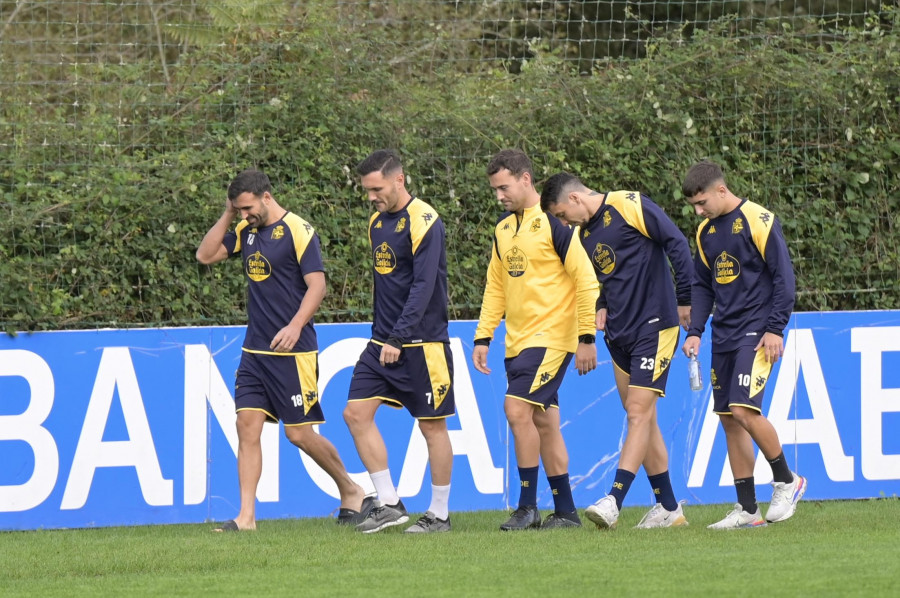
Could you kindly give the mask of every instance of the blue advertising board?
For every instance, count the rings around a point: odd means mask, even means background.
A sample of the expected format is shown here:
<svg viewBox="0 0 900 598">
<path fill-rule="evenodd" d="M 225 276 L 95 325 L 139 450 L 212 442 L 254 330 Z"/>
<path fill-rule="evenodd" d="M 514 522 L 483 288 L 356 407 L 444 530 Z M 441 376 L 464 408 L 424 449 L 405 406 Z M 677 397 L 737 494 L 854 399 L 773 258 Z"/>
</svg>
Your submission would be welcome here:
<svg viewBox="0 0 900 598">
<path fill-rule="evenodd" d="M 237 439 L 232 392 L 244 327 L 43 332 L 0 338 L 0 530 L 199 522 L 231 519 L 239 506 L 236 464 Z M 900 485 L 900 311 L 794 314 L 786 332 L 784 358 L 776 365 L 767 384 L 764 411 L 778 431 L 790 466 L 810 480 L 806 499 L 860 498 L 898 495 Z M 455 454 L 450 510 L 503 509 L 518 498 L 515 460 L 503 410 L 505 387 L 502 326 L 489 352 L 490 376 L 475 371 L 470 360 L 475 322 L 451 322 L 450 331 L 454 356 L 457 415 L 447 421 Z M 672 362 L 667 393 L 658 403 L 658 418 L 670 456 L 670 472 L 676 495 L 694 504 L 734 502 L 734 493 L 723 433 L 710 409 L 708 337 L 704 337 L 701 352 L 707 383 L 702 392 L 689 390 L 686 359 L 679 351 Z M 570 370 L 560 391 L 562 429 L 570 453 L 570 473 L 576 505 L 584 508 L 609 490 L 624 437 L 625 415 L 615 388 L 611 363 L 602 342 L 598 347 L 598 370 L 582 377 Z M 338 510 L 337 490 L 330 478 L 285 438 L 279 426 L 267 425 L 263 437 L 264 462 L 258 495 L 257 518 L 326 516 Z M 319 395 L 328 421 L 317 429 L 335 444 L 353 478 L 369 491 L 374 491 L 342 418 L 352 368 L 368 339 L 369 324 L 317 325 L 320 348 Z M 381 408 L 376 419 L 388 446 L 390 467 L 399 492 L 410 511 L 425 511 L 431 496 L 425 441 L 407 412 Z M 639 473 L 625 506 L 651 504 L 653 500 L 645 474 Z M 755 471 L 760 500 L 768 500 L 771 471 L 760 454 Z M 540 480 L 539 501 L 542 509 L 553 505 L 545 480 Z"/>
</svg>

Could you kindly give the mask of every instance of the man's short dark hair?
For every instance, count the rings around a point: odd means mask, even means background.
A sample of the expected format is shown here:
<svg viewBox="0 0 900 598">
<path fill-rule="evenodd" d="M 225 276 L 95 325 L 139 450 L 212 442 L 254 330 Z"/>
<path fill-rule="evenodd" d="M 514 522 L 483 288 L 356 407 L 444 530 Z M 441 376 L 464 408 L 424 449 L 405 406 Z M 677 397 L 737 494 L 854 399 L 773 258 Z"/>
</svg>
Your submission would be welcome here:
<svg viewBox="0 0 900 598">
<path fill-rule="evenodd" d="M 376 171 L 380 172 L 385 176 L 394 173 L 402 168 L 401 160 L 399 155 L 396 151 L 389 149 L 380 149 L 375 151 L 357 165 L 356 170 L 357 174 L 361 176 L 365 176 Z"/>
<path fill-rule="evenodd" d="M 682 187 L 682 194 L 687 200 L 708 189 L 715 183 L 719 181 L 725 182 L 724 176 L 720 167 L 716 164 L 710 161 L 705 160 L 695 164 L 690 168 L 685 177 Z"/>
<path fill-rule="evenodd" d="M 531 161 L 523 151 L 516 149 L 504 149 L 496 154 L 491 160 L 487 167 L 487 172 L 488 176 L 492 176 L 501 170 L 506 169 L 518 179 L 527 172 L 534 179 Z"/>
<path fill-rule="evenodd" d="M 258 197 L 262 196 L 265 192 L 271 193 L 272 189 L 270 180 L 267 175 L 260 171 L 253 169 L 246 169 L 237 175 L 230 183 L 227 192 L 227 196 L 230 201 L 234 201 L 238 197 L 244 193 L 249 192 Z"/>
<path fill-rule="evenodd" d="M 580 179 L 571 173 L 565 172 L 560 172 L 550 177 L 543 185 L 540 202 L 542 210 L 547 211 L 554 205 L 560 202 L 564 195 L 571 191 L 580 189 L 584 186 Z"/>
</svg>

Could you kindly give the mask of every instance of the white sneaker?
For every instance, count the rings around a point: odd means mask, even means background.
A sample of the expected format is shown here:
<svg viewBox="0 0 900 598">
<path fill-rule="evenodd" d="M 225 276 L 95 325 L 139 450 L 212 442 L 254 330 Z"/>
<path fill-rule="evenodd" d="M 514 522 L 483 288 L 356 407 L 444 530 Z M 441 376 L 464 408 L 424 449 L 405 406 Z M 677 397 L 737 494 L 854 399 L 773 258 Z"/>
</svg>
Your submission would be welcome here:
<svg viewBox="0 0 900 598">
<path fill-rule="evenodd" d="M 661 503 L 657 503 L 649 510 L 635 527 L 637 529 L 645 529 L 670 527 L 687 526 L 688 522 L 684 516 L 682 506 L 686 501 L 683 500 L 678 503 L 676 510 L 670 511 L 666 510 Z"/>
<path fill-rule="evenodd" d="M 791 483 L 773 482 L 773 493 L 771 502 L 766 515 L 766 521 L 771 522 L 778 522 L 783 521 L 789 518 L 794 514 L 797 503 L 803 496 L 807 488 L 807 479 L 793 472 L 794 479 Z"/>
<path fill-rule="evenodd" d="M 738 503 L 734 505 L 734 509 L 728 513 L 724 519 L 716 523 L 706 526 L 710 529 L 735 529 L 759 527 L 766 526 L 766 522 L 762 517 L 758 506 L 755 513 L 749 513 L 745 511 L 741 505 Z"/>
<path fill-rule="evenodd" d="M 619 515 L 619 510 L 616 503 L 615 498 L 610 495 L 606 495 L 585 510 L 585 516 L 596 525 L 598 529 L 615 529 Z"/>
</svg>

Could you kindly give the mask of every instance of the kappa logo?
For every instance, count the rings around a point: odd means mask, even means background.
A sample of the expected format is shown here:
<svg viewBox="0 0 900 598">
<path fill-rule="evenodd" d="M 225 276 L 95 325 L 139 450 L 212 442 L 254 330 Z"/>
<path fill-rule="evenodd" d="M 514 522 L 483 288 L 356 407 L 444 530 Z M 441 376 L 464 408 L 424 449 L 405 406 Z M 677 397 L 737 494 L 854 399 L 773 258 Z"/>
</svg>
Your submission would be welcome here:
<svg viewBox="0 0 900 598">
<path fill-rule="evenodd" d="M 376 229 L 380 229 L 382 228 L 382 224 L 381 220 L 377 220 L 373 228 Z"/>
<path fill-rule="evenodd" d="M 394 231 L 398 233 L 403 231 L 405 229 L 406 225 L 406 219 L 405 217 L 401 217 L 401 218 L 396 225 Z"/>
<path fill-rule="evenodd" d="M 772 214 L 768 212 L 762 212 L 759 216 L 760 221 L 765 225 L 768 226 L 770 221 L 772 217 Z"/>
<path fill-rule="evenodd" d="M 303 225 L 307 233 L 312 233 L 313 229 L 313 227 L 308 223 L 304 223 L 304 225 Z"/>
<path fill-rule="evenodd" d="M 284 229 L 283 225 L 277 225 L 272 231 L 271 235 L 271 239 L 276 240 L 281 239 L 284 235 Z"/>
<path fill-rule="evenodd" d="M 762 388 L 765 386 L 767 379 L 766 377 L 759 375 L 755 380 L 755 388 L 758 389 Z"/>
<path fill-rule="evenodd" d="M 734 222 L 732 226 L 732 234 L 739 234 L 744 228 L 743 220 L 739 216 Z"/>
<path fill-rule="evenodd" d="M 583 238 L 585 238 L 589 237 L 590 233 L 590 231 L 586 229 L 583 232 Z"/>
<path fill-rule="evenodd" d="M 546 372 L 542 372 L 540 376 L 540 384 L 544 384 L 549 381 L 552 377 L 549 373 Z"/>
<path fill-rule="evenodd" d="M 506 231 L 510 229 L 510 225 L 507 221 L 507 223 L 505 223 L 502 229 L 502 230 Z"/>
<path fill-rule="evenodd" d="M 429 212 L 422 213 L 422 217 L 425 223 L 429 223 L 434 217 L 434 214 L 433 214 Z"/>
<path fill-rule="evenodd" d="M 668 367 L 670 363 L 670 359 L 668 358 L 663 357 L 658 360 L 659 368 L 660 366 L 660 371 L 664 371 Z"/>
<path fill-rule="evenodd" d="M 309 410 L 315 405 L 318 400 L 318 395 L 316 391 L 309 391 L 304 394 L 303 399 L 304 415 L 308 414 Z"/>
<path fill-rule="evenodd" d="M 442 384 L 435 389 L 436 400 L 434 405 L 435 409 L 439 408 L 444 400 L 449 389 L 449 384 Z"/>
<path fill-rule="evenodd" d="M 707 235 L 711 235 L 716 233 L 716 229 L 714 225 L 711 225 L 708 230 L 707 233 Z"/>
<path fill-rule="evenodd" d="M 603 217 L 603 224 L 604 228 L 609 226 L 611 223 L 611 219 L 612 221 L 611 215 L 609 211 L 605 211 Z"/>
<path fill-rule="evenodd" d="M 637 202 L 637 193 L 633 192 L 629 192 L 625 195 L 627 199 L 633 202 Z"/>
</svg>

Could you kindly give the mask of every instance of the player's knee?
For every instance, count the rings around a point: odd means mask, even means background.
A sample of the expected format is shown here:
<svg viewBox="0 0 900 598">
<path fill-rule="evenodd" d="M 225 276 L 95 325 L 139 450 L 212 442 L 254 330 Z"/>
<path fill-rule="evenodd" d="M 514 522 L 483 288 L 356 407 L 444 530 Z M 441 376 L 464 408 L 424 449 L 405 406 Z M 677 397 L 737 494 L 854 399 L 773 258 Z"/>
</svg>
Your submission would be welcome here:
<svg viewBox="0 0 900 598">
<path fill-rule="evenodd" d="M 288 427 L 285 427 L 285 436 L 292 444 L 307 453 L 308 445 L 308 434 L 313 433 L 307 426 L 292 426 Z"/>
<path fill-rule="evenodd" d="M 652 411 L 643 406 L 630 406 L 626 410 L 628 423 L 629 427 L 643 426 L 648 424 L 651 419 Z"/>
<path fill-rule="evenodd" d="M 443 436 L 447 434 L 446 419 L 424 420 L 420 419 L 418 422 L 419 427 L 423 435 L 427 439 L 429 438 Z"/>
<path fill-rule="evenodd" d="M 351 433 L 363 426 L 371 419 L 368 415 L 367 411 L 360 406 L 350 401 L 343 411 L 343 418 Z"/>
</svg>

